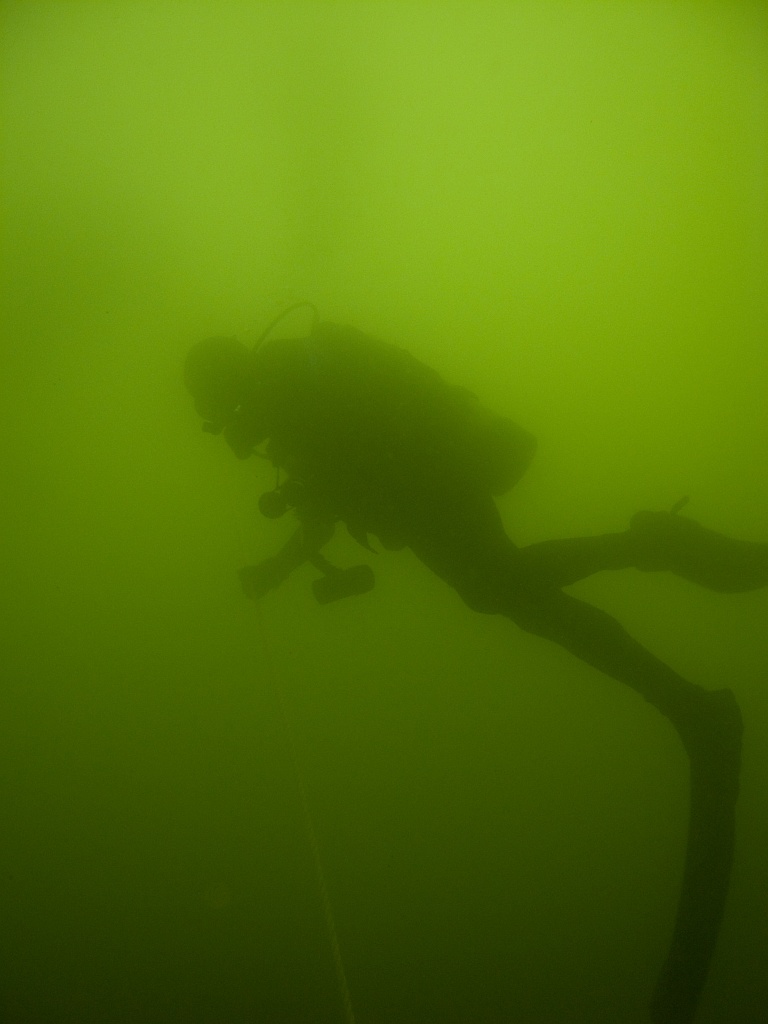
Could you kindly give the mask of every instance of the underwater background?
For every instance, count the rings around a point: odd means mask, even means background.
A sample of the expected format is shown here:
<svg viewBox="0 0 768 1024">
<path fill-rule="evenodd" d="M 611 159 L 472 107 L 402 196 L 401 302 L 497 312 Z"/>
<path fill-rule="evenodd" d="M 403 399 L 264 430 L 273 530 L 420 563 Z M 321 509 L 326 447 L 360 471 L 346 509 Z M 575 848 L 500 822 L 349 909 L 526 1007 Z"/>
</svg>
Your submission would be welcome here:
<svg viewBox="0 0 768 1024">
<path fill-rule="evenodd" d="M 186 349 L 212 333 L 254 338 L 284 304 L 308 298 L 326 319 L 353 325 L 404 347 L 539 437 L 539 454 L 521 483 L 499 503 L 516 542 L 624 529 L 638 508 L 666 509 L 688 494 L 687 515 L 734 536 L 768 541 L 768 281 L 768 15 L 762 2 L 47 2 L 2 2 L 2 639 L 0 669 L 0 1021 L 224 1024 L 345 1021 L 281 700 L 293 733 L 357 1020 L 360 1024 L 641 1023 L 670 937 L 686 839 L 687 763 L 670 725 L 633 693 L 505 620 L 473 614 L 408 552 L 366 554 L 341 530 L 327 553 L 342 565 L 368 560 L 378 575 L 374 593 L 322 608 L 313 601 L 307 568 L 256 607 L 241 596 L 236 571 L 276 551 L 293 527 L 258 516 L 257 497 L 274 483 L 267 464 L 236 461 L 220 440 L 203 433 L 180 380 Z M 628 572 L 595 576 L 572 591 L 617 615 L 633 635 L 693 682 L 735 690 L 747 725 L 736 864 L 723 931 L 698 1019 L 703 1024 L 760 1024 L 768 1019 L 768 594 L 710 594 L 672 576 Z"/>
</svg>

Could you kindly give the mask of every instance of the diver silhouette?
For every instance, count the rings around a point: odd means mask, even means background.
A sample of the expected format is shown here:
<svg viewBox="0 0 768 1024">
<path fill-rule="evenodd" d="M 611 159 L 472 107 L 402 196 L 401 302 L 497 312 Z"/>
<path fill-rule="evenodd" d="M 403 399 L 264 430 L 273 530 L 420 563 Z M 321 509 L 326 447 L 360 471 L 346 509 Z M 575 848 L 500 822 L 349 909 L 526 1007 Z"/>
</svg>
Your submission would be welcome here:
<svg viewBox="0 0 768 1024">
<path fill-rule="evenodd" d="M 741 592 L 768 586 L 768 545 L 731 539 L 680 515 L 681 501 L 670 511 L 636 513 L 625 532 L 516 546 L 505 531 L 495 500 L 521 479 L 537 448 L 533 436 L 510 420 L 486 410 L 472 393 L 446 383 L 437 373 L 401 349 L 366 336 L 354 328 L 319 322 L 316 315 L 308 336 L 270 341 L 250 349 L 233 338 L 211 338 L 194 345 L 187 358 L 183 376 L 207 431 L 222 434 L 238 459 L 261 454 L 277 468 L 278 483 L 260 502 L 261 512 L 273 519 L 292 509 L 299 526 L 287 544 L 273 557 L 239 573 L 245 594 L 258 600 L 285 581 L 294 569 L 309 561 L 324 574 L 312 585 L 318 601 L 325 602 L 368 591 L 375 581 L 367 564 L 340 570 L 320 553 L 339 522 L 367 549 L 372 534 L 385 549 L 408 548 L 475 611 L 505 616 L 525 631 L 557 643 L 583 661 L 634 690 L 673 723 L 690 762 L 690 809 L 684 874 L 670 949 L 654 993 L 650 1011 L 653 1024 L 687 1024 L 693 1020 L 714 950 L 725 904 L 732 861 L 742 739 L 741 713 L 731 690 L 708 691 L 686 680 L 633 639 L 611 615 L 565 592 L 563 588 L 603 570 L 669 571 L 714 591 Z"/>
</svg>

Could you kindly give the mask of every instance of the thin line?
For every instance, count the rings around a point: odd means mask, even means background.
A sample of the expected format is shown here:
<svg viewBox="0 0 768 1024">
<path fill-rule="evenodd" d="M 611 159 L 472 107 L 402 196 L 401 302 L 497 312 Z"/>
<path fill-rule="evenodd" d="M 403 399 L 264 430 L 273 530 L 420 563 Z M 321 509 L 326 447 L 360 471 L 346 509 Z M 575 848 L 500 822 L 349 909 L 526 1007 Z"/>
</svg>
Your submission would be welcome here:
<svg viewBox="0 0 768 1024">
<path fill-rule="evenodd" d="M 328 937 L 347 1024 L 356 1024 L 349 986 L 341 952 L 332 904 L 329 893 L 317 835 L 307 795 L 306 786 L 293 730 L 275 670 L 271 650 L 266 638 L 266 632 L 260 609 L 257 604 L 257 618 L 264 660 L 280 712 L 293 767 L 294 775 L 301 801 L 304 825 L 313 860 Z"/>
</svg>

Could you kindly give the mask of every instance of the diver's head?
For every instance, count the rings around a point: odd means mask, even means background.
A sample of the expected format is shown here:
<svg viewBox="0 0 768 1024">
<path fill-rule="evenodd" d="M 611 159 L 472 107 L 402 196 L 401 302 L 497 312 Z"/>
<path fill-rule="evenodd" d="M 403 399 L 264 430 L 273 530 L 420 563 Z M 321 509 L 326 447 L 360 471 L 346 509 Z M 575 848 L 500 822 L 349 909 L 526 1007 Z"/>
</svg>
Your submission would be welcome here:
<svg viewBox="0 0 768 1024">
<path fill-rule="evenodd" d="M 251 354 L 246 346 L 235 338 L 227 337 L 213 337 L 196 343 L 186 357 L 184 368 L 184 384 L 194 400 L 195 409 L 206 422 L 205 428 L 217 434 L 234 421 L 240 406 L 247 393 L 251 376 Z"/>
</svg>

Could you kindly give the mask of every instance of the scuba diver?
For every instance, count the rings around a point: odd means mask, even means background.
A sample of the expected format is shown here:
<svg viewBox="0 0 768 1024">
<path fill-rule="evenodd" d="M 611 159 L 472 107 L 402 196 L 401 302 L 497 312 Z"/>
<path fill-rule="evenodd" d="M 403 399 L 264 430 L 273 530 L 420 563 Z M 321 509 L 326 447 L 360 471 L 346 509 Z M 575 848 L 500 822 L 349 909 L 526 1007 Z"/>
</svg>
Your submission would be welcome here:
<svg viewBox="0 0 768 1024">
<path fill-rule="evenodd" d="M 297 567 L 310 562 L 323 574 L 312 586 L 317 600 L 327 602 L 365 592 L 375 584 L 367 564 L 340 570 L 321 554 L 339 522 L 366 549 L 373 535 L 384 549 L 409 549 L 474 611 L 505 616 L 523 630 L 557 643 L 582 661 L 633 689 L 671 722 L 687 752 L 690 765 L 690 806 L 684 874 L 670 949 L 652 1000 L 653 1024 L 687 1024 L 693 1020 L 714 950 L 724 909 L 732 861 L 743 720 L 731 690 L 708 691 L 688 681 L 636 642 L 611 615 L 567 593 L 564 588 L 597 572 L 629 568 L 670 572 L 716 592 L 742 592 L 768 586 L 768 545 L 727 538 L 679 514 L 685 498 L 670 511 L 638 512 L 624 532 L 547 541 L 519 548 L 506 533 L 495 499 L 515 486 L 537 450 L 534 437 L 511 420 L 488 411 L 470 391 L 451 385 L 407 352 L 349 327 L 323 323 L 314 313 L 308 336 L 267 340 L 273 328 L 295 305 L 274 321 L 251 350 L 235 338 L 212 338 L 197 343 L 187 355 L 183 379 L 208 432 L 222 435 L 237 457 L 264 456 L 277 469 L 277 485 L 260 500 L 261 513 L 274 519 L 292 510 L 299 527 L 278 554 L 239 573 L 244 593 L 257 601 L 282 584 Z"/>
</svg>

